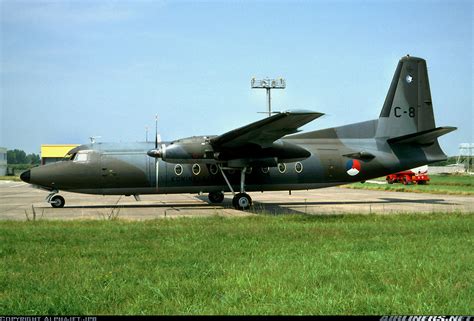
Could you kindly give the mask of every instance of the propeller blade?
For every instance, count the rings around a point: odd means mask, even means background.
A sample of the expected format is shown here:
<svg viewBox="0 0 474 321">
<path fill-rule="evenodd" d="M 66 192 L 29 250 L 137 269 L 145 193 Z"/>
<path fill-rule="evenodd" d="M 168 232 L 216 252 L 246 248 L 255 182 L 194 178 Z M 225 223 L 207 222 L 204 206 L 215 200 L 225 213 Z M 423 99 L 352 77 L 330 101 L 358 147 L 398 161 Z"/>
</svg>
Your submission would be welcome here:
<svg viewBox="0 0 474 321">
<path fill-rule="evenodd" d="M 159 148 L 158 147 L 158 130 L 157 125 L 158 127 L 158 116 L 156 113 L 155 120 L 155 149 Z"/>
</svg>

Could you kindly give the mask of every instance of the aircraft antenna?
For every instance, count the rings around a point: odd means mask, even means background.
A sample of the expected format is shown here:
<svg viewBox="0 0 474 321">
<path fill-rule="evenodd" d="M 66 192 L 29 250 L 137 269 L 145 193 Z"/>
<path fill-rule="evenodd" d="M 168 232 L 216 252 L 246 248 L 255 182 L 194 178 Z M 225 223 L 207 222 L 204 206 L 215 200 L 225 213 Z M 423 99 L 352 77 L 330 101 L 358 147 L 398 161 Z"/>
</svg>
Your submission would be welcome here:
<svg viewBox="0 0 474 321">
<path fill-rule="evenodd" d="M 268 110 L 268 114 L 269 118 L 272 114 L 271 107 L 271 89 L 285 89 L 286 87 L 286 81 L 282 77 L 275 79 L 271 79 L 267 78 L 258 80 L 254 78 L 251 79 L 251 88 L 254 89 L 266 89 L 267 103 Z"/>
<path fill-rule="evenodd" d="M 97 141 L 95 140 L 102 137 L 100 136 L 93 136 L 89 137 L 89 138 L 91 142 L 91 144 L 93 144 Z"/>
</svg>

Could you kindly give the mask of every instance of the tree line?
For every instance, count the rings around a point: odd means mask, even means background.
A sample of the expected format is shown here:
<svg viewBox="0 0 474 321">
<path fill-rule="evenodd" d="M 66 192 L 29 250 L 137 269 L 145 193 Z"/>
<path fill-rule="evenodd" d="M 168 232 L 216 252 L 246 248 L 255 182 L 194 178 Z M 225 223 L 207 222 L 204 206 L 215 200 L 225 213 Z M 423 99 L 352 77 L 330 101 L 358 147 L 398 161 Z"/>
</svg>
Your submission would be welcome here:
<svg viewBox="0 0 474 321">
<path fill-rule="evenodd" d="M 7 163 L 10 164 L 26 164 L 39 165 L 40 163 L 40 157 L 38 154 L 32 153 L 30 154 L 26 154 L 23 150 L 15 149 L 13 150 L 7 150 Z"/>
</svg>

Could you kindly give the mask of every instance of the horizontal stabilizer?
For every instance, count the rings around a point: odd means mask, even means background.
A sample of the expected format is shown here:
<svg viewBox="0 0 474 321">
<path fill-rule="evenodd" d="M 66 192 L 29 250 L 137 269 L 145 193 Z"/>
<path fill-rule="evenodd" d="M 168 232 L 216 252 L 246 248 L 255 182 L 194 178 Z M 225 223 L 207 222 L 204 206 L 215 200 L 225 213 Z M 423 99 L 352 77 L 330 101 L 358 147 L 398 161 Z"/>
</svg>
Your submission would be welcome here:
<svg viewBox="0 0 474 321">
<path fill-rule="evenodd" d="M 429 145 L 433 143 L 439 137 L 453 131 L 457 129 L 456 127 L 439 127 L 431 129 L 415 133 L 388 139 L 387 142 L 390 144 L 410 144 Z"/>
</svg>

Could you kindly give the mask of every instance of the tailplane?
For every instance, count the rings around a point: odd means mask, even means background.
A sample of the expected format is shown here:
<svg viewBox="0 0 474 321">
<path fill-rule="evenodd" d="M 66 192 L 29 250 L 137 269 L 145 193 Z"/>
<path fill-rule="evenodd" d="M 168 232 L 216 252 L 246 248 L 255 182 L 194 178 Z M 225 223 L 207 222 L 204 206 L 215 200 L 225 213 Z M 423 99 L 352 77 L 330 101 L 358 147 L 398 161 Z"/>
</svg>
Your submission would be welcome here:
<svg viewBox="0 0 474 321">
<path fill-rule="evenodd" d="M 390 144 L 401 144 L 408 143 L 420 145 L 430 145 L 434 143 L 437 138 L 452 131 L 457 129 L 454 127 L 439 127 L 428 130 L 424 131 L 388 139 L 387 142 Z"/>
</svg>

